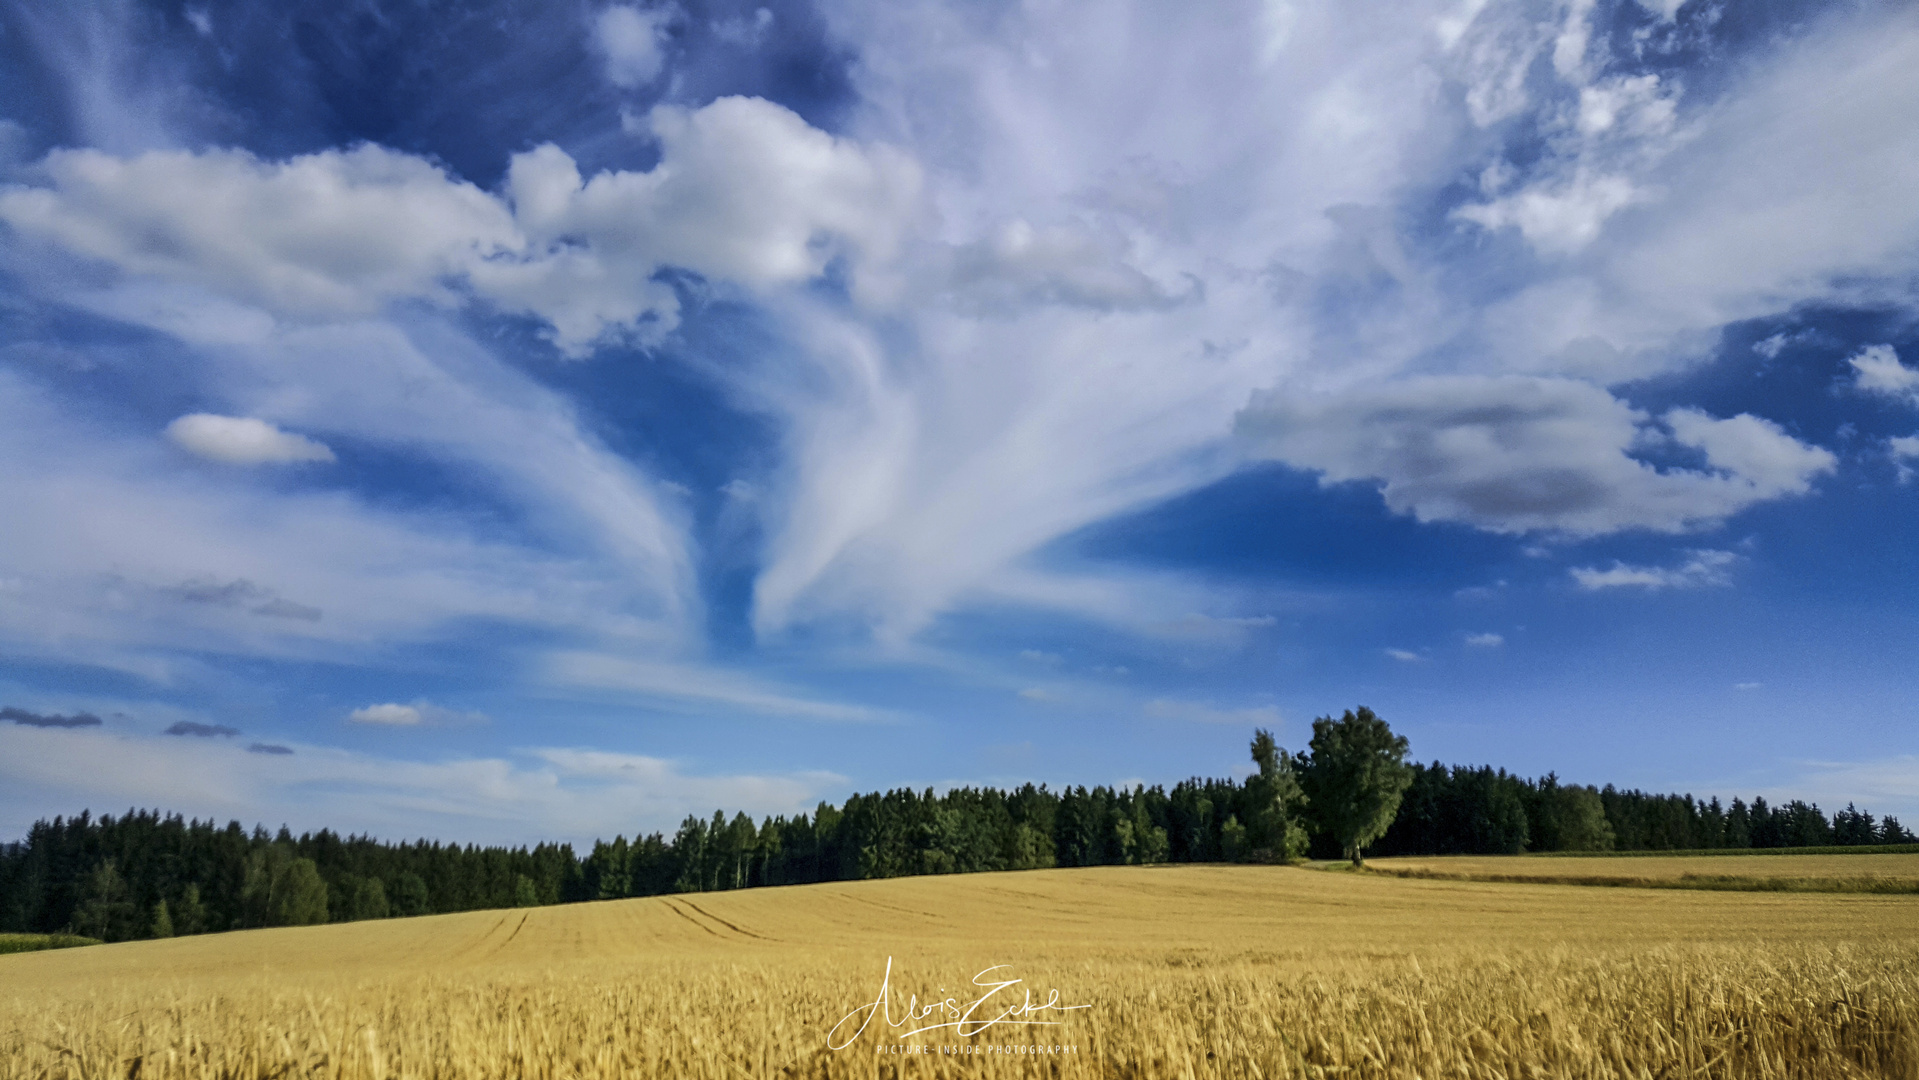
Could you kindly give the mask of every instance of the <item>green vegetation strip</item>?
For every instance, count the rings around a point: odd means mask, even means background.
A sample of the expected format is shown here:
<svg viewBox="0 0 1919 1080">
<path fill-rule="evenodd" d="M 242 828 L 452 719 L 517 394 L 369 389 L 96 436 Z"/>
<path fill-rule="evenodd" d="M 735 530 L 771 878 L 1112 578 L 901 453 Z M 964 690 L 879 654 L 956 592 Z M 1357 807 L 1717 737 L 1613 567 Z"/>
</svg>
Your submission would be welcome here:
<svg viewBox="0 0 1919 1080">
<path fill-rule="evenodd" d="M 1836 845 L 1766 848 L 1737 848 L 1601 851 L 1559 851 L 1526 853 L 1522 858 L 1641 858 L 1719 856 L 1863 855 L 1919 853 L 1919 844 L 1874 844 L 1870 845 Z"/>
<path fill-rule="evenodd" d="M 1895 894 L 1919 894 L 1919 879 L 1878 876 L 1831 877 L 1749 877 L 1745 876 L 1685 874 L 1677 878 L 1640 878 L 1593 875 L 1503 874 L 1454 873 L 1412 868 L 1383 868 L 1374 866 L 1367 869 L 1381 875 L 1414 879 L 1513 884 L 1540 884 L 1606 887 L 1724 891 Z"/>
<path fill-rule="evenodd" d="M 101 940 L 70 934 L 0 934 L 0 954 L 18 953 L 101 944 Z"/>
</svg>

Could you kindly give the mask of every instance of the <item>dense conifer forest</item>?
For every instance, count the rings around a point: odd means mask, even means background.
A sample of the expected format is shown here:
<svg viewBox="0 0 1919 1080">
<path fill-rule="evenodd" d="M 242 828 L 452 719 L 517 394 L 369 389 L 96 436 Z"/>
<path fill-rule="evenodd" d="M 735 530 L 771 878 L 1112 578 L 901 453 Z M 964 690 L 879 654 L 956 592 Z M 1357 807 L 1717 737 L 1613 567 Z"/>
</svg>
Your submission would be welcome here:
<svg viewBox="0 0 1919 1080">
<path fill-rule="evenodd" d="M 36 822 L 23 842 L 0 845 L 0 932 L 69 932 L 109 941 L 238 929 L 826 881 L 1033 868 L 1174 862 L 1280 861 L 1303 854 L 1338 858 L 1341 845 L 1320 826 L 1293 776 L 1312 765 L 1305 753 L 1289 758 L 1263 732 L 1253 747 L 1260 770 L 1244 780 L 1192 778 L 1171 787 L 965 788 L 859 794 L 794 818 L 688 817 L 671 837 L 658 833 L 598 842 L 584 856 L 563 843 L 511 849 L 426 842 L 390 843 L 323 830 L 299 835 L 132 810 L 120 816 L 82 814 Z M 1417 764 L 1389 827 L 1367 850 L 1374 855 L 1721 849 L 1913 843 L 1899 821 L 1847 808 L 1829 817 L 1814 804 L 1719 799 L 1563 784 L 1553 775 L 1531 780 L 1488 767 L 1445 766 Z"/>
</svg>

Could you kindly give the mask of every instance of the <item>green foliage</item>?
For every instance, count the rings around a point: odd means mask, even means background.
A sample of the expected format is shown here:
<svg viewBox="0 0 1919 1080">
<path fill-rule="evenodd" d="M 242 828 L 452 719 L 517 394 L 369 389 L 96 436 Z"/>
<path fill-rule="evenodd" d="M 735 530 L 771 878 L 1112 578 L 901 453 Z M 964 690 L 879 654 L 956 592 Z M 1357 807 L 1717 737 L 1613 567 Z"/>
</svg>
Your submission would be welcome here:
<svg viewBox="0 0 1919 1080">
<path fill-rule="evenodd" d="M 1581 852 L 1609 851 L 1614 847 L 1615 837 L 1598 791 L 1590 787 L 1558 785 L 1556 775 L 1550 774 L 1539 784 L 1539 820 L 1536 832 L 1542 850 Z"/>
<path fill-rule="evenodd" d="M 133 900 L 129 888 L 112 859 L 105 859 L 85 879 L 82 894 L 84 898 L 73 914 L 72 928 L 80 935 L 110 942 L 129 940 L 139 936 L 141 919 L 139 909 Z"/>
<path fill-rule="evenodd" d="M 68 934 L 30 934 L 0 933 L 0 955 L 102 944 L 100 939 Z"/>
<path fill-rule="evenodd" d="M 1260 771 L 1246 782 L 1246 800 L 1249 810 L 1249 824 L 1247 830 L 1248 857 L 1255 861 L 1290 863 L 1299 861 L 1307 851 L 1309 838 L 1302 819 L 1307 800 L 1297 778 L 1291 758 L 1276 743 L 1270 731 L 1258 729 L 1251 745 L 1251 754 Z"/>
<path fill-rule="evenodd" d="M 328 921 L 328 887 L 321 877 L 314 861 L 306 858 L 293 858 L 285 861 L 272 885 L 270 908 L 272 925 L 293 926 L 320 924 Z"/>
<path fill-rule="evenodd" d="M 154 938 L 169 938 L 174 936 L 174 924 L 166 901 L 162 899 L 155 903 L 150 922 L 149 937 Z"/>
<path fill-rule="evenodd" d="M 540 906 L 540 899 L 534 882 L 528 877 L 522 874 L 516 876 L 514 906 L 522 908 Z"/>
<path fill-rule="evenodd" d="M 1314 720 L 1310 755 L 1302 761 L 1302 785 L 1310 807 L 1324 830 L 1340 845 L 1343 855 L 1360 866 L 1363 849 L 1386 832 L 1397 812 L 1403 794 L 1412 781 L 1414 772 L 1404 761 L 1408 746 L 1406 739 L 1393 734 L 1387 724 L 1363 705 L 1357 712 L 1348 711 L 1337 721 L 1324 717 Z"/>
</svg>

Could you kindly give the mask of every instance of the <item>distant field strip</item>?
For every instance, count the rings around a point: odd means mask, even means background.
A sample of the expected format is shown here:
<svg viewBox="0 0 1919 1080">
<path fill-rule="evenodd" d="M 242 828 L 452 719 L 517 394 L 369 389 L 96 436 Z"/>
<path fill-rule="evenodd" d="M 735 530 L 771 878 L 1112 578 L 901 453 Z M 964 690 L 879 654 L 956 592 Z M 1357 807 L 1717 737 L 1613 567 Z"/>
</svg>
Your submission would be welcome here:
<svg viewBox="0 0 1919 1080">
<path fill-rule="evenodd" d="M 1260 867 L 1183 866 L 1102 868 L 896 879 L 256 931 L 0 957 L 0 1080 L 463 1080 L 467 1078 L 1010 1077 L 1910 1077 L 1919 1076 L 1919 900 L 1911 896 L 1562 889 Z M 890 957 L 894 1019 L 909 1000 L 978 999 L 977 973 L 1022 980 L 977 1015 L 993 1015 L 1015 993 L 1088 1009 L 1035 1011 L 1036 1025 L 904 1036 L 880 1018 L 842 1050 L 827 1047 L 834 1022 L 875 1001 Z"/>
<path fill-rule="evenodd" d="M 1737 891 L 1919 894 L 1919 853 L 1784 855 L 1738 860 L 1720 856 L 1665 857 L 1642 860 L 1601 857 L 1466 856 L 1414 857 L 1369 860 L 1367 866 L 1376 873 L 1419 879 L 1592 886 Z"/>
</svg>

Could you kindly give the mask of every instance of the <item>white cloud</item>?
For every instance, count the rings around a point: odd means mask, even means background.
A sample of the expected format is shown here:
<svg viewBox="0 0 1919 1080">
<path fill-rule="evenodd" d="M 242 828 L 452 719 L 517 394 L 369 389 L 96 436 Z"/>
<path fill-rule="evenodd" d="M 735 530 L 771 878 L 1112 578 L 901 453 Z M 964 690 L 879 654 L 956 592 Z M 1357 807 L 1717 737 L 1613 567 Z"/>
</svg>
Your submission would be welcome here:
<svg viewBox="0 0 1919 1080">
<path fill-rule="evenodd" d="M 727 97 L 695 110 L 660 105 L 647 115 L 647 127 L 661 145 L 661 163 L 648 173 L 605 172 L 583 179 L 570 155 L 550 144 L 513 157 L 505 186 L 530 253 L 526 259 L 481 259 L 467 268 L 479 291 L 509 308 L 530 312 L 551 321 L 559 347 L 577 355 L 605 336 L 639 327 L 650 318 L 669 330 L 678 317 L 671 291 L 652 281 L 652 274 L 668 264 L 763 290 L 815 278 L 836 255 L 849 257 L 859 286 L 863 269 L 891 258 L 918 209 L 920 170 L 911 159 L 884 145 L 865 146 L 818 131 L 788 109 L 758 98 Z"/>
<path fill-rule="evenodd" d="M 552 653 L 542 661 L 543 677 L 555 685 L 578 688 L 613 690 L 650 698 L 665 708 L 709 714 L 744 713 L 805 720 L 848 723 L 890 722 L 898 717 L 888 710 L 822 699 L 742 673 L 665 660 L 632 658 L 601 653 L 576 651 Z"/>
<path fill-rule="evenodd" d="M 371 705 L 355 710 L 348 715 L 348 720 L 353 723 L 391 726 L 416 726 L 422 723 L 421 713 L 416 707 L 391 703 Z"/>
<path fill-rule="evenodd" d="M 1059 666 L 1064 662 L 1061 654 L 1032 649 L 1026 649 L 1019 652 L 1019 658 L 1025 661 L 1051 667 Z"/>
<path fill-rule="evenodd" d="M 1397 648 L 1387 648 L 1382 651 L 1386 656 L 1400 662 L 1409 663 L 1421 663 L 1426 662 L 1428 658 L 1418 652 Z"/>
<path fill-rule="evenodd" d="M 497 200 L 420 158 L 370 144 L 347 151 L 330 150 L 271 163 L 240 150 L 154 151 L 124 159 L 92 149 L 55 149 L 41 164 L 50 186 L 0 188 L 0 218 L 16 229 L 139 275 L 208 286 L 229 297 L 303 315 L 366 314 L 395 297 L 451 298 L 442 282 L 480 258 L 521 247 L 511 216 Z"/>
<path fill-rule="evenodd" d="M 388 703 L 371 705 L 352 711 L 347 718 L 351 723 L 387 726 L 417 726 L 423 722 L 420 710 L 412 706 Z"/>
<path fill-rule="evenodd" d="M 1503 645 L 1505 641 L 1503 635 L 1495 632 L 1472 633 L 1466 636 L 1465 641 L 1468 646 L 1483 648 L 1496 648 Z"/>
<path fill-rule="evenodd" d="M 116 432 L 62 408 L 40 388 L 0 370 L 0 478 L 0 504 L 9 508 L 9 528 L 0 531 L 0 561 L 11 584 L 0 591 L 0 643 L 10 655 L 63 664 L 97 665 L 172 684 L 205 676 L 205 656 L 231 655 L 351 664 L 410 640 L 442 640 L 449 626 L 473 623 L 538 627 L 670 647 L 678 635 L 677 560 L 651 546 L 650 524 L 615 471 L 587 481 L 594 454 L 589 443 L 550 436 L 535 388 L 521 385 L 516 410 L 486 408 L 445 395 L 434 421 L 465 428 L 503 455 L 498 472 L 539 482 L 540 496 L 518 499 L 531 529 L 550 528 L 561 544 L 558 552 L 515 538 L 490 537 L 455 516 L 369 505 L 333 490 L 280 491 L 180 469 L 172 454 L 141 432 Z M 411 436 L 419 436 L 422 416 L 406 406 L 373 349 L 318 349 L 313 359 L 386 409 Z M 244 350 L 275 382 L 292 374 L 284 354 Z M 378 426 L 378 414 L 348 409 L 338 415 L 344 423 Z M 306 382 L 300 398 L 309 409 L 321 403 L 320 383 Z M 559 509 L 576 497 L 586 511 L 576 515 Z"/>
<path fill-rule="evenodd" d="M 1644 413 L 1581 380 L 1518 377 L 1426 376 L 1362 387 L 1339 395 L 1259 393 L 1239 416 L 1238 429 L 1253 453 L 1321 472 L 1323 483 L 1376 479 L 1389 508 L 1424 521 L 1457 521 L 1500 533 L 1548 531 L 1587 536 L 1634 528 L 1673 532 L 1715 523 L 1753 503 L 1808 491 L 1812 478 L 1836 467 L 1831 452 L 1795 441 L 1769 421 L 1745 415 L 1720 420 L 1692 410 L 1675 410 L 1662 417 L 1669 436 Z M 1706 469 L 1657 468 L 1630 455 L 1636 448 L 1664 439 L 1705 452 Z"/>
<path fill-rule="evenodd" d="M 191 816 L 290 825 L 296 832 L 324 827 L 396 840 L 418 837 L 457 842 L 522 844 L 561 840 L 584 846 L 596 839 L 648 829 L 669 832 L 689 813 L 708 817 L 715 809 L 759 815 L 806 813 L 823 796 L 838 796 L 848 780 L 831 772 L 799 770 L 765 774 L 705 774 L 660 757 L 562 747 L 535 747 L 498 757 L 453 757 L 437 761 L 409 761 L 283 740 L 258 745 L 286 746 L 292 754 L 250 752 L 240 743 L 131 735 L 105 728 L 70 732 L 0 724 L 0 835 L 23 836 L 29 824 L 55 807 L 161 806 Z"/>
<path fill-rule="evenodd" d="M 235 418 L 203 413 L 180 416 L 168 425 L 165 435 L 177 445 L 199 456 L 227 464 L 248 465 L 299 462 L 332 462 L 336 457 L 327 446 L 304 436 L 283 431 L 269 423 L 255 418 Z"/>
<path fill-rule="evenodd" d="M 751 19 L 742 16 L 716 21 L 711 24 L 712 32 L 717 39 L 748 49 L 757 48 L 772 29 L 776 20 L 771 10 L 763 7 L 756 9 Z"/>
<path fill-rule="evenodd" d="M 791 111 L 760 99 L 732 97 L 692 110 L 661 106 L 646 123 L 662 147 L 662 160 L 650 173 L 605 172 L 584 180 L 569 155 L 549 144 L 514 157 L 503 201 L 423 159 L 372 145 L 269 162 L 239 150 L 155 151 L 124 159 L 91 149 L 55 150 L 42 163 L 48 186 L 0 188 L 0 219 L 23 233 L 146 278 L 202 287 L 231 299 L 308 319 L 373 314 L 394 299 L 457 303 L 459 279 L 498 305 L 546 319 L 561 350 L 578 356 L 607 338 L 654 338 L 677 323 L 677 300 L 653 275 L 671 265 L 760 289 L 814 278 L 837 255 L 854 259 L 855 270 L 890 257 L 916 211 L 920 174 L 912 160 L 884 146 L 863 147 L 812 128 Z"/>
<path fill-rule="evenodd" d="M 1061 696 L 1057 691 L 1043 687 L 1028 687 L 1018 691 L 1018 695 L 1021 699 L 1038 703 L 1053 703 L 1061 700 Z"/>
<path fill-rule="evenodd" d="M 1535 186 L 1491 202 L 1462 207 L 1455 216 L 1491 229 L 1514 227 L 1540 251 L 1553 254 L 1569 254 L 1579 251 L 1598 237 L 1606 219 L 1635 200 L 1636 193 L 1630 181 L 1620 176 L 1593 176 L 1580 174 L 1551 186 Z"/>
<path fill-rule="evenodd" d="M 1821 19 L 1805 36 L 1781 38 L 1711 103 L 1665 131 L 1633 136 L 1630 124 L 1608 131 L 1609 149 L 1568 154 L 1568 167 L 1624 177 L 1643 197 L 1607 220 L 1601 234 L 1572 261 L 1484 312 L 1479 321 L 1486 349 L 1511 369 L 1589 371 L 1609 382 L 1659 371 L 1709 345 L 1717 328 L 1734 321 L 1783 312 L 1800 303 L 1904 303 L 1904 282 L 1919 266 L 1919 204 L 1908 196 L 1919 178 L 1919 127 L 1908 121 L 1919 109 L 1919 21 L 1908 8 L 1881 8 L 1861 17 Z"/>
<path fill-rule="evenodd" d="M 1280 710 L 1272 705 L 1237 708 L 1221 708 L 1209 703 L 1163 698 L 1147 701 L 1142 708 L 1143 713 L 1150 718 L 1175 720 L 1198 723 L 1262 727 L 1270 730 L 1279 728 L 1284 723 Z"/>
<path fill-rule="evenodd" d="M 1856 373 L 1854 386 L 1862 391 L 1906 400 L 1919 405 L 1919 370 L 1903 365 L 1894 349 L 1889 343 L 1869 346 L 1848 360 Z"/>
<path fill-rule="evenodd" d="M 1888 440 L 1888 451 L 1897 469 L 1900 482 L 1907 482 L 1915 475 L 1915 469 L 1906 462 L 1919 461 L 1919 435 L 1911 436 L 1893 437 Z"/>
<path fill-rule="evenodd" d="M 1693 551 L 1686 562 L 1675 568 L 1637 566 L 1615 561 L 1612 567 L 1604 570 L 1588 567 L 1571 569 L 1570 574 L 1582 589 L 1592 591 L 1615 588 L 1642 588 L 1652 591 L 1668 588 L 1681 589 L 1731 585 L 1730 568 L 1740 560 L 1734 552 L 1707 549 Z"/>
<path fill-rule="evenodd" d="M 613 5 L 605 9 L 594 22 L 594 41 L 604 55 L 608 80 L 618 87 L 632 89 L 650 84 L 660 75 L 665 63 L 664 47 L 667 25 L 675 13 L 672 8 L 646 9 L 624 5 Z"/>
</svg>

